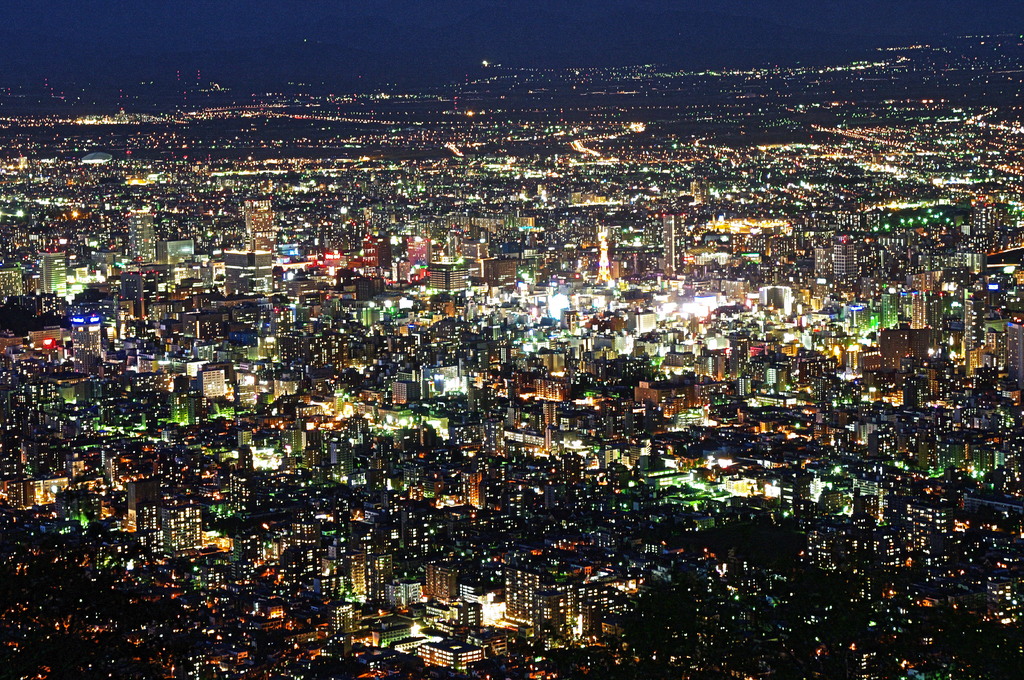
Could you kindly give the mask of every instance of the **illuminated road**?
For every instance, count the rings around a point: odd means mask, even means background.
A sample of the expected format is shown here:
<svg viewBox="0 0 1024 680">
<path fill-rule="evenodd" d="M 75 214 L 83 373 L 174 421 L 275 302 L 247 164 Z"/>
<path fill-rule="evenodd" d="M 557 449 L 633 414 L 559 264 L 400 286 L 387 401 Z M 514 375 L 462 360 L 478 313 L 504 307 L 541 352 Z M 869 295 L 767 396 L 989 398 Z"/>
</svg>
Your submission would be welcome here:
<svg viewBox="0 0 1024 680">
<path fill-rule="evenodd" d="M 582 140 L 575 140 L 570 145 L 573 149 L 579 153 L 583 154 L 587 154 L 591 155 L 595 157 L 601 157 L 601 153 L 593 149 L 588 148 L 584 145 Z"/>
</svg>

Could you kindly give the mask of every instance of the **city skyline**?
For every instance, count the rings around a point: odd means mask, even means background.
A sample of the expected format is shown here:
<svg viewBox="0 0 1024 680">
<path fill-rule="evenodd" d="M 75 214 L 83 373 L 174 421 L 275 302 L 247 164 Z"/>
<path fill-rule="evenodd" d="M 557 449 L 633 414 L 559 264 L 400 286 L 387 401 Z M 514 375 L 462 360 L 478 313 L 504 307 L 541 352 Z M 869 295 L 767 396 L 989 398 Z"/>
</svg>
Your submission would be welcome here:
<svg viewBox="0 0 1024 680">
<path fill-rule="evenodd" d="M 95 2 L 93 15 L 48 4 L 15 9 L 32 32 L 68 39 L 51 57 L 12 49 L 33 68 L 0 84 L 0 676 L 29 680 L 584 680 L 999 680 L 1019 676 L 1024 646 L 1024 45 L 1005 3 L 900 4 L 729 3 L 680 29 L 696 4 L 624 4 L 398 3 L 323 6 L 231 1 L 150 6 Z M 389 10 L 361 39 L 389 51 L 391 61 L 354 88 L 337 85 L 360 71 L 335 48 Z M 178 51 L 147 58 L 200 27 L 191 39 L 210 47 L 241 35 L 245 49 L 184 64 Z M 1000 31 L 938 36 L 941 26 L 998 21 Z M 336 41 L 318 42 L 344 17 L 358 17 Z M 279 47 L 305 30 L 316 34 L 297 52 Z M 164 75 L 123 87 L 110 84 L 147 71 Z M 122 45 L 103 41 L 113 31 L 131 29 Z M 335 74 L 314 84 L 286 74 Z M 468 38 L 452 49 L 454 25 Z M 280 20 L 275 35 L 253 30 Z M 702 44 L 701 62 L 683 63 Z"/>
</svg>

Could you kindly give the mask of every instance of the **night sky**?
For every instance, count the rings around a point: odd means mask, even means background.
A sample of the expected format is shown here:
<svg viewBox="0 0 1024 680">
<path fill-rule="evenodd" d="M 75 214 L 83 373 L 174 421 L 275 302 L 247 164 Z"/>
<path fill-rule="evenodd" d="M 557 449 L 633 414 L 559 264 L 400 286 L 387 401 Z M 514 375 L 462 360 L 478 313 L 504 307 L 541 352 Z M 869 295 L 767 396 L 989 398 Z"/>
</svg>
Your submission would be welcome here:
<svg viewBox="0 0 1024 680">
<path fill-rule="evenodd" d="M 270 87 L 289 82 L 321 82 L 335 86 L 386 79 L 408 82 L 457 78 L 484 59 L 519 66 L 607 65 L 657 62 L 682 67 L 729 66 L 768 61 L 819 60 L 879 45 L 973 33 L 1024 32 L 1024 11 L 1019 0 L 775 0 L 658 1 L 572 0 L 471 1 L 467 0 L 347 0 L 343 3 L 308 0 L 184 0 L 123 2 L 119 0 L 38 1 L 3 4 L 5 58 L 0 66 L 0 85 L 41 81 L 129 85 L 142 79 L 169 83 L 180 71 L 231 84 Z"/>
</svg>

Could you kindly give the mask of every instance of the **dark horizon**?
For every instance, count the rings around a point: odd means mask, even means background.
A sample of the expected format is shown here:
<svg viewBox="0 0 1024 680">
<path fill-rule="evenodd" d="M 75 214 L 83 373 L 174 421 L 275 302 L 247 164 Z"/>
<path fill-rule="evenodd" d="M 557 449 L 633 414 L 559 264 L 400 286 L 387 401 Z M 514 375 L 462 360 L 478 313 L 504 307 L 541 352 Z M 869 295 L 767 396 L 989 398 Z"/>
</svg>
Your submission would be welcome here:
<svg viewBox="0 0 1024 680">
<path fill-rule="evenodd" d="M 385 84 L 438 84 L 461 79 L 484 60 L 521 67 L 607 66 L 657 63 L 679 68 L 737 67 L 772 62 L 818 62 L 866 54 L 874 47 L 970 34 L 1004 34 L 1024 31 L 1024 15 L 1015 2 L 952 0 L 892 4 L 873 0 L 858 3 L 788 0 L 779 3 L 721 2 L 709 11 L 697 3 L 596 1 L 581 8 L 566 0 L 518 2 L 453 0 L 429 3 L 394 0 L 337 4 L 310 0 L 282 3 L 270 0 L 176 1 L 149 6 L 117 1 L 68 4 L 45 2 L 6 8 L 6 30 L 0 30 L 10 56 L 0 74 L 0 87 L 30 87 L 44 82 L 53 87 L 132 88 L 145 81 L 172 90 L 180 83 L 215 83 L 258 91 L 303 84 L 326 89 Z"/>
</svg>

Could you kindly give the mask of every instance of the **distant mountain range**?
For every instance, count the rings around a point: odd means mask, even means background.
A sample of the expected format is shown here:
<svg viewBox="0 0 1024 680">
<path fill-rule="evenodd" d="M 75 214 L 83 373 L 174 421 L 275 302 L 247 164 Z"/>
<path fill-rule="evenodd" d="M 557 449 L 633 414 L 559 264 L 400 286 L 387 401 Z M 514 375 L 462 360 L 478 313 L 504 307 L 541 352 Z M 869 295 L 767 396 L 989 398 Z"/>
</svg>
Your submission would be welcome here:
<svg viewBox="0 0 1024 680">
<path fill-rule="evenodd" d="M 655 62 L 682 68 L 747 65 L 767 61 L 823 60 L 876 46 L 950 32 L 1023 30 L 1024 15 L 1019 2 L 951 0 L 850 1 L 756 0 L 691 1 L 540 0 L 420 0 L 341 1 L 299 0 L 169 0 L 165 1 L 81 0 L 77 3 L 41 0 L 0 9 L 4 58 L 0 63 L 0 86 L 41 82 L 43 78 L 54 84 L 77 83 L 129 87 L 146 80 L 171 89 L 179 79 L 221 82 L 234 87 L 270 89 L 298 82 L 341 88 L 380 81 L 435 82 L 457 79 L 484 60 L 520 66 L 620 65 Z"/>
</svg>

